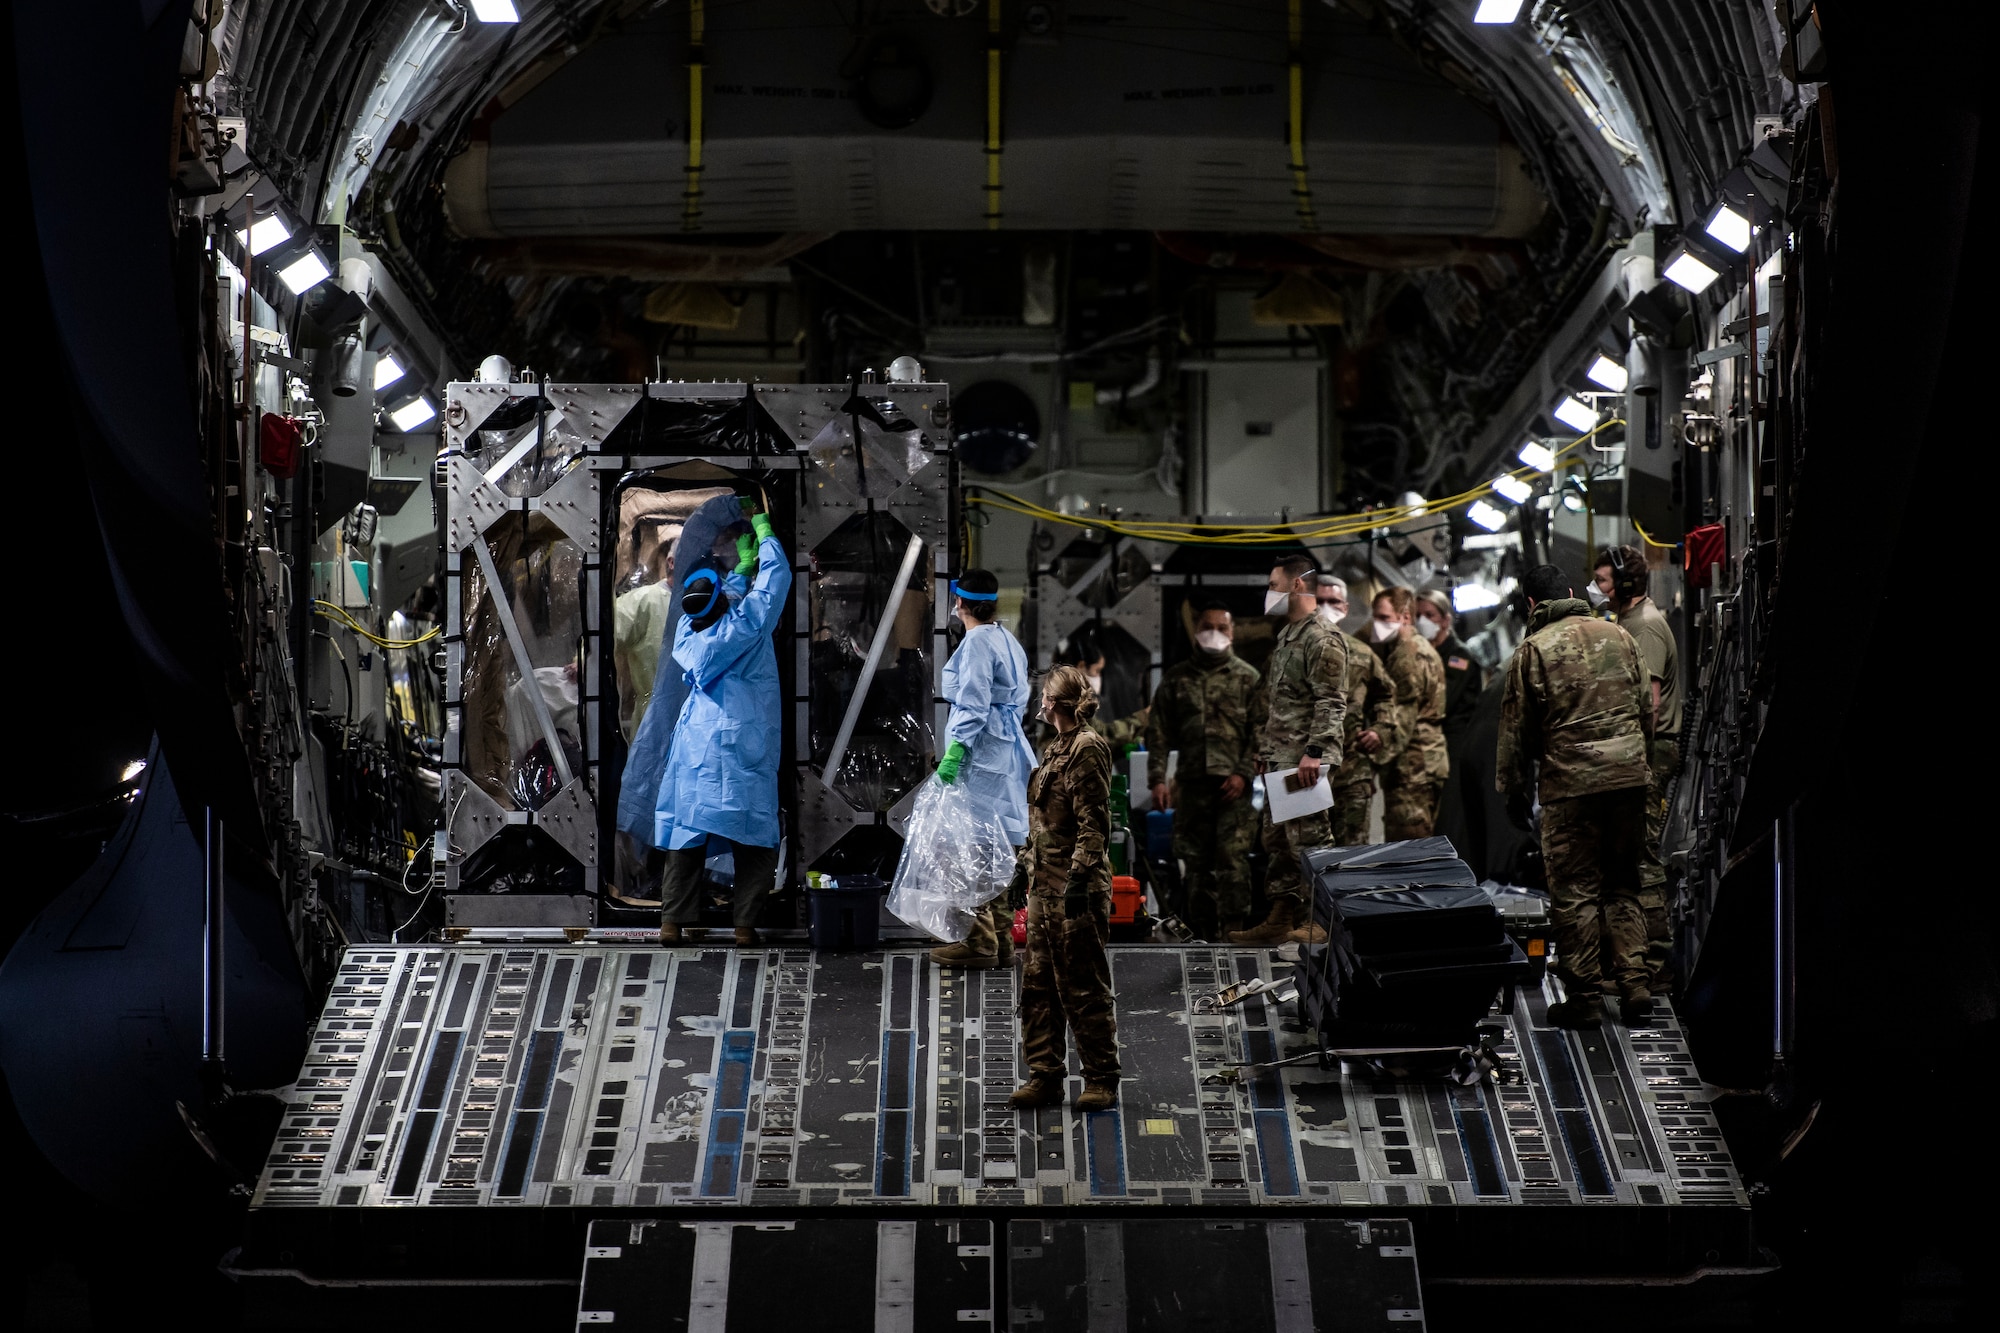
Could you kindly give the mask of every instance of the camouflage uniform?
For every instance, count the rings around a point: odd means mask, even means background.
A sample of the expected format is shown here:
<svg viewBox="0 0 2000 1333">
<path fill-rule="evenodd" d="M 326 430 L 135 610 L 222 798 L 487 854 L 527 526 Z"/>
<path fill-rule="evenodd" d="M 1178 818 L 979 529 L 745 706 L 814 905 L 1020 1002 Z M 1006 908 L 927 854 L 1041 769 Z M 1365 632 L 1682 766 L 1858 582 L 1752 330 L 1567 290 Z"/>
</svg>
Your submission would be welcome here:
<svg viewBox="0 0 2000 1333">
<path fill-rule="evenodd" d="M 1411 632 L 1375 647 L 1397 690 L 1397 712 L 1401 723 L 1400 749 L 1392 754 L 1378 754 L 1385 805 L 1385 840 L 1394 841 L 1431 836 L 1444 783 L 1449 776 L 1450 764 L 1442 727 L 1446 704 L 1446 678 L 1443 663 L 1430 643 Z"/>
<path fill-rule="evenodd" d="M 1645 837 L 1640 864 L 1640 902 L 1647 924 L 1647 963 L 1656 980 L 1668 970 L 1672 941 L 1667 905 L 1667 873 L 1659 851 L 1666 817 L 1666 795 L 1669 782 L 1679 763 L 1677 740 L 1682 719 L 1677 645 L 1665 616 L 1649 598 L 1642 597 L 1618 616 L 1619 625 L 1632 635 L 1649 678 L 1660 682 L 1660 700 L 1650 752 L 1651 780 L 1647 793 Z"/>
<path fill-rule="evenodd" d="M 1145 710 L 1141 710 L 1127 717 L 1107 722 L 1094 714 L 1085 725 L 1109 743 L 1115 758 L 1125 745 L 1140 742 L 1147 734 L 1148 722 Z"/>
<path fill-rule="evenodd" d="M 1672 777 L 1679 767 L 1680 757 L 1676 736 L 1656 735 L 1649 748 L 1650 780 L 1646 793 L 1645 834 L 1641 855 L 1639 901 L 1646 923 L 1646 960 L 1653 983 L 1660 983 L 1670 971 L 1673 940 L 1668 910 L 1668 886 L 1665 867 L 1660 857 L 1661 841 L 1668 813 L 1667 796 Z"/>
<path fill-rule="evenodd" d="M 1370 808 L 1376 789 L 1376 769 L 1386 756 L 1395 756 L 1401 749 L 1401 721 L 1395 706 L 1395 682 L 1374 652 L 1361 639 L 1342 633 L 1346 654 L 1345 691 L 1347 700 L 1342 764 L 1331 780 L 1335 802 L 1331 817 L 1336 845 L 1358 845 L 1367 841 Z M 1359 733 L 1371 729 L 1377 732 L 1383 744 L 1373 755 L 1363 753 L 1355 743 Z"/>
<path fill-rule="evenodd" d="M 1593 615 L 1585 601 L 1568 597 L 1539 604 L 1530 616 L 1529 635 L 1508 663 L 1497 750 L 1496 789 L 1521 799 L 1538 793 L 1542 806 L 1541 836 L 1560 970 L 1573 995 L 1593 997 L 1607 969 L 1625 994 L 1647 986 L 1644 923 L 1638 900 L 1638 865 L 1644 820 L 1644 794 L 1650 777 L 1646 749 L 1651 715 L 1644 670 L 1630 635 Z M 1608 942 L 1608 960 L 1599 956 Z"/>
<path fill-rule="evenodd" d="M 1249 913 L 1251 888 L 1247 859 L 1257 837 L 1257 814 L 1246 785 L 1254 778 L 1256 728 L 1267 707 L 1259 673 L 1234 654 L 1200 653 L 1166 671 L 1152 702 L 1146 736 L 1148 784 L 1165 783 L 1168 754 L 1177 750 L 1172 853 L 1182 863 L 1190 917 L 1213 915 L 1218 923 L 1244 917 Z M 1223 799 L 1222 786 L 1231 775 L 1243 778 L 1246 790 L 1234 800 Z"/>
<path fill-rule="evenodd" d="M 1306 754 L 1315 752 L 1325 766 L 1338 773 L 1343 760 L 1346 707 L 1347 650 L 1344 636 L 1315 615 L 1289 622 L 1279 631 L 1264 676 L 1269 707 L 1259 739 L 1260 756 L 1267 772 L 1293 769 Z M 1301 868 L 1302 851 L 1333 844 L 1333 830 L 1328 811 L 1277 823 L 1271 820 L 1267 806 L 1262 819 L 1262 841 L 1268 860 L 1266 898 L 1305 900 L 1308 895 Z"/>
<path fill-rule="evenodd" d="M 1029 783 L 1030 826 L 1027 936 L 1028 956 L 1019 994 L 1024 1057 L 1031 1071 L 1061 1077 L 1066 1063 L 1064 1023 L 1073 1035 L 1085 1079 L 1117 1080 L 1119 1069 L 1106 942 L 1109 928 L 1111 868 L 1106 849 L 1110 823 L 1109 798 L 1113 762 L 1109 745 L 1088 727 L 1079 727 L 1053 741 Z"/>
</svg>

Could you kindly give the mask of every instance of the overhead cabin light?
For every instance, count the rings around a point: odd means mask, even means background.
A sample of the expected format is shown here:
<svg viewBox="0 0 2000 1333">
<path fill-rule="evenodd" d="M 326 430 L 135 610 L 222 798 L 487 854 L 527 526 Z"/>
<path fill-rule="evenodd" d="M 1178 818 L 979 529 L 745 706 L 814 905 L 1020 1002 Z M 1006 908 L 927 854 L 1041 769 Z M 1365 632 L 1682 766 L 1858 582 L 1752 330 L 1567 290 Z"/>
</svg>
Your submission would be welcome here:
<svg viewBox="0 0 2000 1333">
<path fill-rule="evenodd" d="M 1533 493 L 1533 487 L 1525 481 L 1510 474 L 1503 474 L 1494 478 L 1491 484 L 1494 491 L 1515 505 L 1526 503 Z"/>
<path fill-rule="evenodd" d="M 1482 500 L 1472 502 L 1467 511 L 1468 520 L 1489 531 L 1497 531 L 1507 523 L 1507 513 Z"/>
<path fill-rule="evenodd" d="M 1586 377 L 1594 383 L 1614 393 L 1624 393 L 1628 382 L 1628 373 L 1624 366 L 1606 355 L 1599 353 L 1586 371 Z"/>
<path fill-rule="evenodd" d="M 471 7 L 475 15 L 482 23 L 499 24 L 515 23 L 519 21 L 519 15 L 514 0 L 471 0 Z"/>
<path fill-rule="evenodd" d="M 1741 254 L 1749 248 L 1752 238 L 1752 227 L 1749 217 L 1725 201 L 1717 205 L 1705 225 L 1706 234 L 1735 253 Z"/>
<path fill-rule="evenodd" d="M 406 370 L 393 353 L 383 353 L 376 363 L 373 378 L 373 389 L 379 391 L 395 383 L 405 375 Z"/>
<path fill-rule="evenodd" d="M 144 758 L 131 760 L 124 767 L 120 776 L 120 782 L 128 783 L 139 777 L 147 767 L 147 762 Z"/>
<path fill-rule="evenodd" d="M 1698 294 L 1706 290 L 1720 276 L 1719 271 L 1689 251 L 1682 249 L 1670 259 L 1663 271 L 1663 276 L 1669 281 L 1693 294 Z"/>
<path fill-rule="evenodd" d="M 1523 444 L 1516 455 L 1522 463 L 1538 471 L 1547 472 L 1554 468 L 1556 460 L 1554 451 L 1538 442 L 1532 440 Z"/>
<path fill-rule="evenodd" d="M 1475 24 L 1492 25 L 1512 24 L 1518 16 L 1523 6 L 1523 0 L 1479 0 L 1472 20 Z"/>
<path fill-rule="evenodd" d="M 1485 609 L 1500 605 L 1504 599 L 1493 590 L 1477 583 L 1466 583 L 1452 589 L 1452 598 L 1454 610 L 1462 614 Z"/>
<path fill-rule="evenodd" d="M 247 232 L 239 230 L 235 232 L 236 239 L 253 256 L 260 255 L 291 238 L 291 232 L 288 225 L 280 215 L 275 212 L 250 226 Z"/>
<path fill-rule="evenodd" d="M 1592 408 L 1574 396 L 1566 396 L 1553 410 L 1554 419 L 1581 433 L 1595 428 L 1599 421 L 1599 414 Z"/>
<path fill-rule="evenodd" d="M 309 250 L 278 271 L 280 279 L 293 294 L 302 294 L 330 277 L 331 270 L 317 251 Z"/>
<path fill-rule="evenodd" d="M 389 415 L 391 420 L 400 431 L 407 433 L 436 417 L 436 409 L 427 398 L 420 396 L 392 410 Z"/>
</svg>

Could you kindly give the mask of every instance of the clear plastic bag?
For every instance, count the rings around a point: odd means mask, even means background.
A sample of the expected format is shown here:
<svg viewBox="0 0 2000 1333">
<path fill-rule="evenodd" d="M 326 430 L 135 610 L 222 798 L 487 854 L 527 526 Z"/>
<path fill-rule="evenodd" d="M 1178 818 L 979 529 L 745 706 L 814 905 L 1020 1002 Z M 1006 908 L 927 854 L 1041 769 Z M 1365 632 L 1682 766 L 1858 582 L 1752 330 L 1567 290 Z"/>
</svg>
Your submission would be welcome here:
<svg viewBox="0 0 2000 1333">
<path fill-rule="evenodd" d="M 962 941 L 970 931 L 974 912 L 1004 892 L 1015 872 L 1015 850 L 998 818 L 978 807 L 962 783 L 945 784 L 932 775 L 919 789 L 906 827 L 905 844 L 888 897 L 888 908 L 900 919 L 945 941 Z"/>
</svg>

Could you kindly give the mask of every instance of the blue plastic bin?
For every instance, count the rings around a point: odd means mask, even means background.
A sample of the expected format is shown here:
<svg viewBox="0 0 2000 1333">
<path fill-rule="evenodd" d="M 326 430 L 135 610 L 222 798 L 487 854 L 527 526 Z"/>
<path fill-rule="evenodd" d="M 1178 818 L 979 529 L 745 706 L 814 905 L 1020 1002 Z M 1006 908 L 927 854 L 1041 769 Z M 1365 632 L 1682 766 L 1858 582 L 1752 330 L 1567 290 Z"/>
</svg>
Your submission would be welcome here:
<svg viewBox="0 0 2000 1333">
<path fill-rule="evenodd" d="M 1171 867 L 1172 861 L 1173 812 L 1154 810 L 1146 812 L 1146 846 L 1148 858 L 1158 867 Z"/>
</svg>

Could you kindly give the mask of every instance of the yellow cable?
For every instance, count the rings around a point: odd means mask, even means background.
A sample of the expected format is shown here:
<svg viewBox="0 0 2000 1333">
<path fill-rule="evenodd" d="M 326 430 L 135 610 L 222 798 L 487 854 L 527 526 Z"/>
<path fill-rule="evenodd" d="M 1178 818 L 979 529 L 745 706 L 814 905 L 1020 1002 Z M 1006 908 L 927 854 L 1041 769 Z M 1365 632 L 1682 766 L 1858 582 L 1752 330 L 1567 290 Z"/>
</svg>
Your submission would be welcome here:
<svg viewBox="0 0 2000 1333">
<path fill-rule="evenodd" d="M 689 80 L 689 132 L 683 231 L 699 230 L 704 133 L 702 82 L 705 65 L 705 0 L 692 0 L 690 8 L 690 42 L 687 68 Z"/>
<path fill-rule="evenodd" d="M 1490 481 L 1460 494 L 1417 504 L 1280 524 L 1247 524 L 1237 525 L 1182 523 L 1165 520 L 1136 521 L 1068 515 L 1001 490 L 999 500 L 985 495 L 969 496 L 965 503 L 1015 513 L 1050 523 L 1079 528 L 1102 529 L 1128 538 L 1186 545 L 1274 545 L 1315 542 L 1362 535 L 1377 529 L 1464 507 L 1494 492 Z M 1510 470 L 1506 475 L 1526 476 L 1561 470 L 1566 456 L 1602 431 L 1626 424 L 1623 418 L 1610 418 L 1555 452 L 1554 466 L 1545 470 L 1523 465 Z"/>
<path fill-rule="evenodd" d="M 1638 523 L 1636 519 L 1631 519 L 1632 525 L 1647 545 L 1662 549 L 1674 549 L 1680 543 L 1670 542 L 1662 542 L 1655 539 Z"/>
<path fill-rule="evenodd" d="M 384 649 L 407 650 L 439 637 L 442 631 L 442 626 L 434 627 L 423 635 L 413 639 L 391 639 L 378 635 L 364 627 L 344 608 L 322 599 L 314 599 L 315 613 L 333 621 L 364 639 L 369 641 Z"/>
<path fill-rule="evenodd" d="M 1288 0 L 1289 92 L 1289 119 L 1288 142 L 1295 205 L 1304 231 L 1313 232 L 1318 230 L 1306 168 L 1303 139 L 1302 0 Z"/>
<path fill-rule="evenodd" d="M 1001 0 L 988 0 L 987 87 L 987 128 L 985 150 L 987 166 L 985 223 L 988 230 L 999 230 L 1002 215 L 1001 200 L 1001 156 L 1002 152 L 1001 121 L 1002 94 L 1001 89 L 1002 66 L 1000 45 L 1001 23 Z"/>
</svg>

